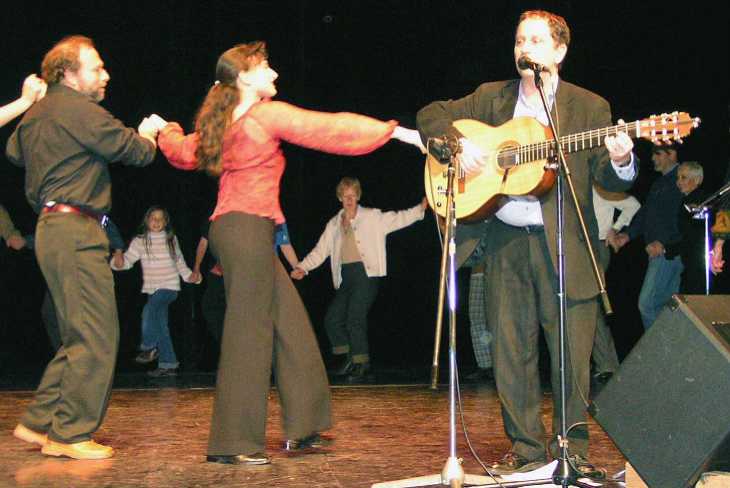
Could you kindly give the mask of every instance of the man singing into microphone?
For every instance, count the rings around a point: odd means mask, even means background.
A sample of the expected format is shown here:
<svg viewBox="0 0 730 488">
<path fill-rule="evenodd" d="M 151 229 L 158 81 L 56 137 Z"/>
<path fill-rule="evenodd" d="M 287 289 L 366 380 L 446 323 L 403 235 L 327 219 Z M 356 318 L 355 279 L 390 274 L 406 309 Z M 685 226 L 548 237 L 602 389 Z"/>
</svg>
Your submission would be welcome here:
<svg viewBox="0 0 730 488">
<path fill-rule="evenodd" d="M 547 462 L 548 455 L 558 457 L 557 435 L 560 427 L 559 362 L 559 305 L 557 291 L 556 190 L 554 186 L 540 196 L 524 195 L 504 198 L 485 236 L 486 317 L 495 339 L 492 344 L 493 369 L 501 403 L 505 431 L 512 444 L 511 450 L 491 466 L 495 473 L 502 474 L 532 470 Z M 515 36 L 514 59 L 520 79 L 483 84 L 463 99 L 433 102 L 418 112 L 417 123 L 423 140 L 448 134 L 461 138 L 461 165 L 468 175 L 478 173 L 485 167 L 487 156 L 453 127 L 451 122 L 461 119 L 475 119 L 493 126 L 501 125 L 515 117 L 533 117 L 547 127 L 548 122 L 535 81 L 533 68 L 539 71 L 553 116 L 563 136 L 612 125 L 609 103 L 597 95 L 560 79 L 558 72 L 568 50 L 570 31 L 563 17 L 544 11 L 526 11 L 520 17 Z M 585 419 L 583 398 L 588 398 L 589 380 L 589 362 L 598 311 L 597 287 L 573 202 L 566 190 L 564 227 L 565 233 L 568 349 L 566 371 L 566 414 L 568 427 Z M 625 134 L 605 138 L 604 145 L 567 155 L 567 160 L 593 246 L 599 246 L 597 226 L 592 203 L 592 179 L 609 191 L 626 191 L 636 176 L 636 160 L 632 153 L 633 143 Z M 553 436 L 547 453 L 544 446 L 545 432 L 540 413 L 542 397 L 538 367 L 538 341 L 541 325 L 550 351 L 553 400 Z M 569 432 L 569 449 L 580 475 L 602 475 L 587 460 L 588 434 L 586 426 L 578 426 Z"/>
</svg>

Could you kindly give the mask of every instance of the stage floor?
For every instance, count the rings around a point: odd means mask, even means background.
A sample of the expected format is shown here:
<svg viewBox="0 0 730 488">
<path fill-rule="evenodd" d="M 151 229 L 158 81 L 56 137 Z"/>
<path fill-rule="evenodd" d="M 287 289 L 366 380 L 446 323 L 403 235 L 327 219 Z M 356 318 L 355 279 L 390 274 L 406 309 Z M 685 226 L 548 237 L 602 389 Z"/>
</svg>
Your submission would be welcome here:
<svg viewBox="0 0 730 488">
<path fill-rule="evenodd" d="M 276 390 L 270 391 L 267 452 L 272 458 L 272 465 L 256 467 L 239 467 L 204 462 L 212 406 L 213 388 L 114 389 L 107 417 L 95 438 L 100 442 L 113 446 L 118 452 L 113 459 L 100 461 L 77 461 L 45 457 L 39 450 L 12 437 L 11 432 L 24 408 L 33 395 L 30 391 L 0 391 L 0 487 L 230 487 L 255 486 L 305 488 L 347 488 L 368 487 L 373 483 L 440 473 L 448 456 L 448 390 L 445 385 L 434 392 L 425 385 L 336 386 L 332 388 L 334 426 L 328 433 L 336 442 L 326 450 L 313 454 L 288 455 L 281 450 L 280 412 Z M 466 385 L 462 390 L 463 409 L 470 439 L 477 453 L 486 463 L 499 458 L 510 446 L 503 432 L 498 398 L 492 385 Z M 623 469 L 625 460 L 601 428 L 590 419 L 590 458 L 596 465 L 606 468 L 610 475 Z M 457 455 L 463 458 L 465 473 L 485 475 L 469 451 L 463 433 L 459 429 L 457 440 Z M 550 394 L 545 394 L 542 419 L 549 425 L 552 411 Z"/>
</svg>

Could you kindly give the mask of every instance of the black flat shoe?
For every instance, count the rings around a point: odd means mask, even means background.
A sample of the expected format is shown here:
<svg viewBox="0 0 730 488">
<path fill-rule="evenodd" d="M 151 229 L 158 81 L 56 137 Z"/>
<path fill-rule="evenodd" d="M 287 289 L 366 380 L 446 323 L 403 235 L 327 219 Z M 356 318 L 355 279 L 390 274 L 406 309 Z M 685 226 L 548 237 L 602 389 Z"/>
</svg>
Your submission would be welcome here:
<svg viewBox="0 0 730 488">
<path fill-rule="evenodd" d="M 332 376 L 338 377 L 343 376 L 347 376 L 352 371 L 354 366 L 351 357 L 347 357 L 337 365 L 327 372 Z"/>
<path fill-rule="evenodd" d="M 355 363 L 349 375 L 347 376 L 346 381 L 349 383 L 373 383 L 375 378 L 371 371 L 370 367 L 370 363 Z"/>
<path fill-rule="evenodd" d="M 146 372 L 149 377 L 157 378 L 168 377 L 173 377 L 177 376 L 177 368 L 157 368 L 154 370 Z"/>
<path fill-rule="evenodd" d="M 291 440 L 286 440 L 283 447 L 285 451 L 294 452 L 302 451 L 306 449 L 317 449 L 326 447 L 332 444 L 332 439 L 323 438 L 320 434 L 316 433 L 299 439 Z"/>
<path fill-rule="evenodd" d="M 214 463 L 238 465 L 263 465 L 271 463 L 271 459 L 263 453 L 256 453 L 248 455 L 210 455 L 206 456 L 206 461 Z"/>
<path fill-rule="evenodd" d="M 149 350 L 139 352 L 139 353 L 134 359 L 135 362 L 139 364 L 148 364 L 154 361 L 159 358 L 159 353 L 157 347 Z"/>
<path fill-rule="evenodd" d="M 494 377 L 492 368 L 478 368 L 470 373 L 464 376 L 465 382 L 485 382 L 494 380 Z"/>
<path fill-rule="evenodd" d="M 600 372 L 593 374 L 593 378 L 596 383 L 602 384 L 606 384 L 612 377 L 613 376 L 613 372 L 609 371 L 603 371 L 605 372 Z"/>
</svg>

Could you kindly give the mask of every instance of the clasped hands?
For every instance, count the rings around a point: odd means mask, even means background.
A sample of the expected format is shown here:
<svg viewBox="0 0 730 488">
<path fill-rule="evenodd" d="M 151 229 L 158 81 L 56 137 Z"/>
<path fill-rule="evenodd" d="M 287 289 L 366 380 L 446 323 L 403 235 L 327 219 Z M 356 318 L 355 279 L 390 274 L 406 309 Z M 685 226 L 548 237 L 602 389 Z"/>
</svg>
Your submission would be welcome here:
<svg viewBox="0 0 730 488">
<path fill-rule="evenodd" d="M 606 239 L 606 245 L 611 247 L 616 254 L 623 246 L 629 242 L 630 239 L 627 233 L 615 233 L 612 228 Z M 649 258 L 661 256 L 665 254 L 665 246 L 659 241 L 653 241 L 645 246 L 645 250 Z"/>
<path fill-rule="evenodd" d="M 140 136 L 145 138 L 156 144 L 156 139 L 159 131 L 167 125 L 167 122 L 157 114 L 151 114 L 151 115 L 143 119 L 138 128 L 138 132 Z"/>
<path fill-rule="evenodd" d="M 21 94 L 21 98 L 25 100 L 30 104 L 34 103 L 42 99 L 45 95 L 47 90 L 47 86 L 46 82 L 35 74 L 32 74 L 25 78 L 22 88 Z"/>
</svg>

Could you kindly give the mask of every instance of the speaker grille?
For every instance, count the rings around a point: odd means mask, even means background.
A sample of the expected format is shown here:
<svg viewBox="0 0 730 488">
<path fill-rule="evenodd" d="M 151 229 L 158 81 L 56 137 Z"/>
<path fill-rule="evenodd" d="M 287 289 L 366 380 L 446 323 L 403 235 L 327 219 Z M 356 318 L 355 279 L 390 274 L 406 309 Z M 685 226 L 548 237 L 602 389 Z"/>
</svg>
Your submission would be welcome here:
<svg viewBox="0 0 730 488">
<path fill-rule="evenodd" d="M 654 324 L 640 340 L 611 380 L 596 397 L 590 409 L 593 416 L 648 485 L 659 488 L 683 488 L 693 485 L 701 473 L 714 464 L 728 462 L 727 453 L 730 443 L 730 341 L 727 336 L 730 319 L 730 296 L 678 296 L 661 313 Z"/>
</svg>

